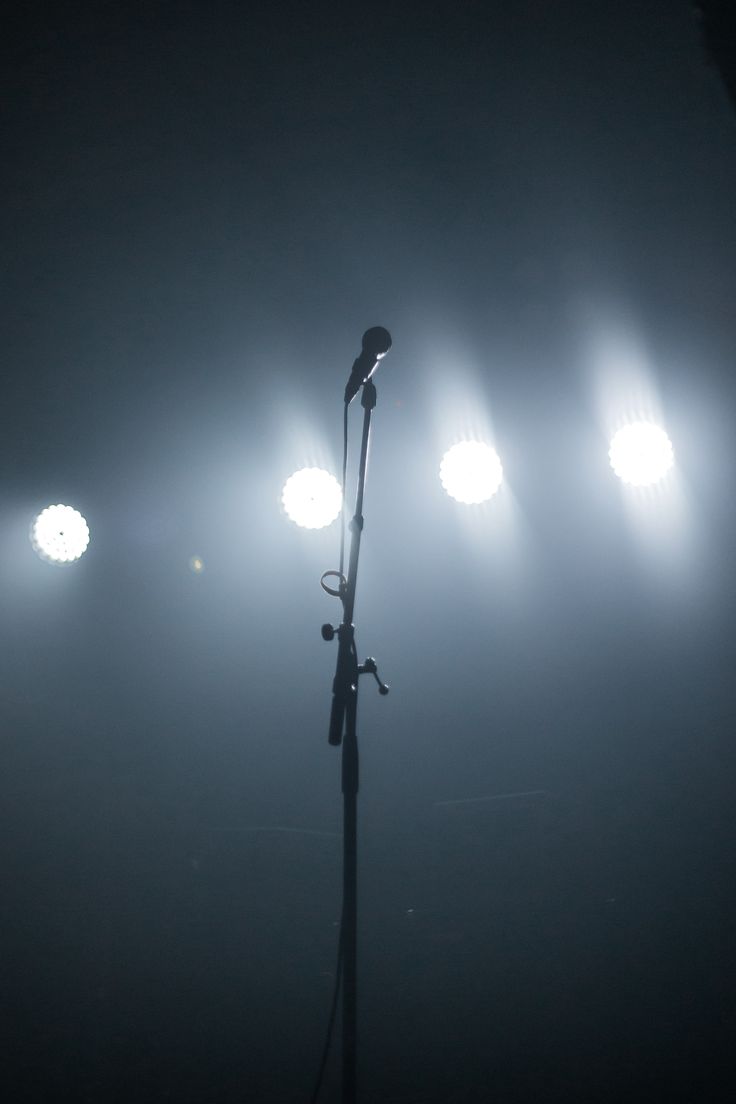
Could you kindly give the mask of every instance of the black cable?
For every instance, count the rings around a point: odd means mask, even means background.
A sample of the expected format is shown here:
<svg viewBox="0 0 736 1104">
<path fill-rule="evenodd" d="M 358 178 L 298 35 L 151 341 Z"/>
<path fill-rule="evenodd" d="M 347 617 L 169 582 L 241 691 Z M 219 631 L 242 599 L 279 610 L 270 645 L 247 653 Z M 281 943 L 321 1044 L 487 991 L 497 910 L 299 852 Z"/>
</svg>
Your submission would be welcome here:
<svg viewBox="0 0 736 1104">
<path fill-rule="evenodd" d="M 338 951 L 334 990 L 326 1037 L 316 1083 L 311 1097 L 310 1104 L 316 1104 L 321 1087 L 330 1047 L 336 1015 L 339 994 L 341 985 L 343 954 L 343 915 L 341 911 L 340 927 L 338 943 Z"/>
<path fill-rule="evenodd" d="M 348 446 L 348 412 L 349 404 L 345 402 L 344 407 L 343 430 L 343 452 L 342 475 L 342 492 L 341 525 L 340 551 L 339 570 L 340 578 L 344 581 L 345 520 L 345 498 L 347 466 Z"/>
<path fill-rule="evenodd" d="M 343 602 L 346 591 L 347 582 L 344 572 L 345 548 L 345 493 L 347 469 L 348 447 L 348 403 L 344 404 L 343 437 L 343 454 L 341 492 L 342 497 L 340 515 L 341 521 L 339 570 L 329 570 L 323 573 L 320 580 L 320 584 L 325 592 L 334 597 L 342 598 Z M 326 583 L 326 578 L 337 578 L 337 586 L 333 587 Z"/>
<path fill-rule="evenodd" d="M 330 1048 L 334 1027 L 341 984 L 343 960 L 343 933 L 344 899 L 341 912 L 337 960 L 334 989 L 325 1042 L 315 1085 L 309 1104 L 315 1104 L 321 1088 Z M 339 570 L 339 592 L 331 588 L 324 583 L 325 577 L 335 575 L 334 571 L 324 573 L 320 584 L 329 593 L 343 598 L 346 584 L 344 572 L 345 537 L 345 497 L 348 451 L 348 415 L 349 403 L 345 401 L 343 417 L 343 440 L 341 524 Z M 357 666 L 357 651 L 354 640 L 352 644 L 353 657 Z"/>
<path fill-rule="evenodd" d="M 325 1042 L 315 1086 L 309 1104 L 316 1104 L 321 1087 L 331 1043 L 336 1015 L 342 975 L 343 953 L 343 924 L 344 902 L 341 912 L 337 960 L 334 989 Z M 345 536 L 345 497 L 348 450 L 348 414 L 349 403 L 344 403 L 343 427 L 343 440 L 341 524 L 339 570 L 339 593 L 325 586 L 323 576 L 322 585 L 326 592 L 341 596 L 344 592 L 345 581 L 344 570 Z M 357 653 L 353 641 L 353 652 L 357 663 Z M 334 572 L 328 572 L 324 575 L 334 575 Z"/>
</svg>

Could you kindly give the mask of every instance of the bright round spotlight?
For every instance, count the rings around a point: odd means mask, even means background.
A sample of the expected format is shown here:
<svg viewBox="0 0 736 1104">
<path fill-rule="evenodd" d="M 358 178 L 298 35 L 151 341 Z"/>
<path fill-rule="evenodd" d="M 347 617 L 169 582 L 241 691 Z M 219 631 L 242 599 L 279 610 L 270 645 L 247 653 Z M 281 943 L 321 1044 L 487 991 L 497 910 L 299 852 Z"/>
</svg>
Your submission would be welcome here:
<svg viewBox="0 0 736 1104">
<path fill-rule="evenodd" d="M 673 465 L 674 461 L 673 447 L 665 431 L 653 423 L 637 422 L 625 426 L 616 433 L 611 441 L 609 452 L 609 457 L 612 468 L 622 481 L 637 486 L 649 486 L 659 481 Z"/>
<path fill-rule="evenodd" d="M 305 468 L 296 472 L 287 480 L 282 492 L 282 501 L 285 512 L 297 525 L 310 529 L 322 528 L 332 523 L 339 514 L 342 506 L 342 494 L 340 485 L 334 477 L 326 471 L 318 468 Z"/>
<path fill-rule="evenodd" d="M 61 564 L 77 560 L 85 551 L 89 543 L 89 529 L 83 516 L 70 506 L 56 504 L 46 508 L 36 518 L 31 529 L 31 541 L 34 548 L 41 557 L 48 561 Z"/>
<path fill-rule="evenodd" d="M 440 466 L 440 477 L 443 487 L 450 496 L 462 503 L 473 504 L 484 502 L 494 495 L 502 482 L 503 474 L 501 462 L 495 450 L 486 444 L 474 441 L 467 441 L 455 445 L 445 453 Z"/>
</svg>

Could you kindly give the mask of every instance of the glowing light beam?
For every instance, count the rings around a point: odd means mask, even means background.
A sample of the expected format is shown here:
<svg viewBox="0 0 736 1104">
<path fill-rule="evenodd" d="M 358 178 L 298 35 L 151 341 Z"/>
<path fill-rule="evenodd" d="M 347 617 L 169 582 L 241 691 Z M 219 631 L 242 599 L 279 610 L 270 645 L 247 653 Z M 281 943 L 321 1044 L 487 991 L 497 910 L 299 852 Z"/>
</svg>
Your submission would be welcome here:
<svg viewBox="0 0 736 1104">
<path fill-rule="evenodd" d="M 488 500 L 496 493 L 502 482 L 503 474 L 501 462 L 495 450 L 488 445 L 477 441 L 466 441 L 455 445 L 445 453 L 440 466 L 440 479 L 445 490 L 451 497 L 464 504 L 477 504 Z"/>
<path fill-rule="evenodd" d="M 282 503 L 287 516 L 299 526 L 308 529 L 318 529 L 328 526 L 338 517 L 342 504 L 342 494 L 340 485 L 332 475 L 323 469 L 313 468 L 304 468 L 294 473 L 286 482 L 282 491 Z"/>
<path fill-rule="evenodd" d="M 70 563 L 80 558 L 89 544 L 90 535 L 86 521 L 80 513 L 71 507 L 63 504 L 56 504 L 46 508 L 36 517 L 31 530 L 31 543 L 41 558 L 53 563 L 62 564 Z"/>
<path fill-rule="evenodd" d="M 610 442 L 609 455 L 610 463 L 617 476 L 625 483 L 640 487 L 649 486 L 660 481 L 674 464 L 674 454 L 673 447 L 665 431 L 655 424 L 646 422 L 636 422 L 625 426 L 616 433 Z"/>
</svg>

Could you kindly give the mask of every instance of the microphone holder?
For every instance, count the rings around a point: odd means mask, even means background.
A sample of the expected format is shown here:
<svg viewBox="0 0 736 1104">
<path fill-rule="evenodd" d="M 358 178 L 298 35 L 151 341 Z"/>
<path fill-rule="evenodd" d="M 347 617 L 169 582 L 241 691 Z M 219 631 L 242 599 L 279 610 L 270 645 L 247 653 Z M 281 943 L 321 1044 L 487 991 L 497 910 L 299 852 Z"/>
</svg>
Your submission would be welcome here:
<svg viewBox="0 0 736 1104">
<path fill-rule="evenodd" d="M 324 573 L 322 584 L 325 591 L 342 599 L 343 613 L 341 624 L 336 628 L 329 624 L 322 625 L 322 637 L 328 641 L 338 637 L 338 650 L 333 688 L 328 740 L 333 747 L 342 744 L 342 784 L 344 820 L 343 852 L 342 977 L 343 997 L 342 1026 L 342 1104 L 356 1104 L 357 1017 L 357 798 L 359 787 L 359 758 L 356 726 L 359 676 L 365 674 L 373 675 L 383 696 L 390 690 L 379 678 L 375 661 L 371 656 L 362 663 L 358 663 L 353 618 L 361 537 L 364 521 L 362 513 L 372 412 L 377 400 L 375 385 L 369 378 L 363 383 L 361 402 L 364 412 L 355 512 L 350 525 L 351 538 L 347 578 L 339 579 L 339 590 L 326 586 L 323 579 L 334 572 Z"/>
</svg>

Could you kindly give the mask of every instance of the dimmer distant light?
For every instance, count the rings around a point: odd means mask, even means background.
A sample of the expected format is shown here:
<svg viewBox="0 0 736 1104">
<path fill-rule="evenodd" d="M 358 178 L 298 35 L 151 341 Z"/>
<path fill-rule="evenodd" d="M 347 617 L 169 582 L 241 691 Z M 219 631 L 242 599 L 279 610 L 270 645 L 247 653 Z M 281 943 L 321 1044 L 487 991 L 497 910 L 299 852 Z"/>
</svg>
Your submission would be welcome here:
<svg viewBox="0 0 736 1104">
<path fill-rule="evenodd" d="M 613 437 L 610 444 L 609 457 L 612 468 L 623 482 L 636 486 L 649 486 L 659 481 L 673 465 L 674 461 L 673 447 L 665 431 L 654 423 L 636 422 L 623 427 Z"/>
<path fill-rule="evenodd" d="M 445 453 L 440 466 L 440 479 L 446 492 L 457 501 L 468 504 L 475 504 L 483 502 L 491 498 L 501 485 L 503 474 L 501 462 L 495 450 L 488 445 L 477 441 L 467 441 L 456 444 Z"/>
<path fill-rule="evenodd" d="M 323 469 L 313 468 L 304 468 L 294 473 L 286 482 L 282 491 L 282 503 L 287 516 L 302 528 L 319 529 L 332 523 L 339 514 L 342 506 L 342 494 L 340 485 L 332 475 Z"/>
<path fill-rule="evenodd" d="M 90 534 L 86 521 L 78 511 L 67 505 L 57 504 L 46 508 L 36 518 L 31 529 L 31 541 L 34 548 L 41 557 L 47 561 L 61 564 L 75 561 L 83 554 L 89 543 Z"/>
</svg>

